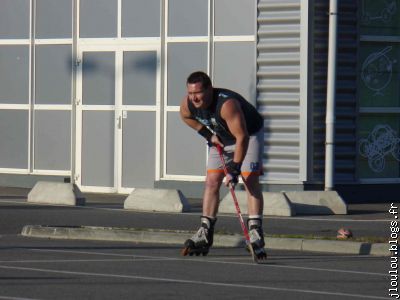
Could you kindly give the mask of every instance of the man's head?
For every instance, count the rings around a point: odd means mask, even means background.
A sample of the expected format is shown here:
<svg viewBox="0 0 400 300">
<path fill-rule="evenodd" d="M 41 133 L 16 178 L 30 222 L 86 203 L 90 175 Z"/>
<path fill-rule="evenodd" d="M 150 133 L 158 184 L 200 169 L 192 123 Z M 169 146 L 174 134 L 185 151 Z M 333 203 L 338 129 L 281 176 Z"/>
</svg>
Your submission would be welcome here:
<svg viewBox="0 0 400 300">
<path fill-rule="evenodd" d="M 212 85 L 211 80 L 207 74 L 201 71 L 197 71 L 192 73 L 191 73 L 187 79 L 187 84 L 201 83 L 203 88 L 206 89 Z"/>
<path fill-rule="evenodd" d="M 205 72 L 198 71 L 189 75 L 186 82 L 187 88 L 188 98 L 196 108 L 207 108 L 211 104 L 212 98 L 212 85 L 211 81 L 209 77 Z"/>
</svg>

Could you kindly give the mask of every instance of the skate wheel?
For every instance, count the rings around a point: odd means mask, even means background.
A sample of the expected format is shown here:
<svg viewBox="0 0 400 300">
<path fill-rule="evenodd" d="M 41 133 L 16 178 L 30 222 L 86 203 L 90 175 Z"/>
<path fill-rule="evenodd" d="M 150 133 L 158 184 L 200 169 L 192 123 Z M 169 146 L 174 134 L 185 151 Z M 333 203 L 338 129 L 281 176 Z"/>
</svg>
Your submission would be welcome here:
<svg viewBox="0 0 400 300">
<path fill-rule="evenodd" d="M 265 261 L 267 259 L 267 255 L 266 252 L 262 251 L 264 252 L 259 253 L 256 257 L 256 258 L 255 262 L 258 263 L 260 263 L 260 261 Z"/>
<path fill-rule="evenodd" d="M 266 260 L 267 259 L 267 255 L 266 254 L 262 254 L 257 257 L 259 260 Z"/>
</svg>

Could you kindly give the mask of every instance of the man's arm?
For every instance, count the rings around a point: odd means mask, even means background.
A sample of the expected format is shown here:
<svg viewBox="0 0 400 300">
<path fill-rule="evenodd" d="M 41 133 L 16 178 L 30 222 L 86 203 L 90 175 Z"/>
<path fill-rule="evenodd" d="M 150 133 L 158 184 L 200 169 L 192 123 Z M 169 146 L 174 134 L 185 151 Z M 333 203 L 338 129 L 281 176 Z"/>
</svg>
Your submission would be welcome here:
<svg viewBox="0 0 400 300">
<path fill-rule="evenodd" d="M 188 100 L 187 97 L 184 97 L 181 103 L 180 108 L 180 114 L 181 118 L 187 125 L 195 130 L 209 142 L 209 143 L 214 144 L 218 144 L 222 147 L 224 146 L 216 135 L 207 128 L 202 124 L 196 120 L 194 119 L 193 119 L 187 104 Z"/>
<path fill-rule="evenodd" d="M 235 138 L 236 140 L 235 150 L 233 160 L 234 163 L 242 163 L 247 152 L 249 137 L 243 113 L 239 103 L 234 99 L 230 99 L 225 102 L 221 108 L 221 116 L 226 122 L 229 130 Z"/>
<path fill-rule="evenodd" d="M 180 115 L 182 120 L 190 127 L 197 131 L 202 130 L 200 129 L 204 126 L 203 125 L 194 119 L 192 117 L 190 111 L 188 107 L 187 101 L 188 101 L 187 97 L 184 97 L 181 103 L 180 108 Z"/>
</svg>

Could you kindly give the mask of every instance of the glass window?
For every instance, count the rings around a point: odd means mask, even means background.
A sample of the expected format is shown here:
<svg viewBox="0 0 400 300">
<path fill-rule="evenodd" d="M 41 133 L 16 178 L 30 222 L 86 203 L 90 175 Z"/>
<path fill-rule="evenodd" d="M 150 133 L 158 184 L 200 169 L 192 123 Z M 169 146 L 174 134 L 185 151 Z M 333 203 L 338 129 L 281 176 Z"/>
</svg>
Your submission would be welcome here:
<svg viewBox="0 0 400 300">
<path fill-rule="evenodd" d="M 0 168 L 17 168 L 28 169 L 28 136 L 29 112 L 22 110 L 0 110 L 0 139 L 1 143 L 0 150 Z"/>
<path fill-rule="evenodd" d="M 226 35 L 230 35 L 234 36 L 239 35 L 254 35 L 255 28 L 256 24 L 255 15 L 256 17 L 256 1 L 252 0 L 215 0 L 215 35 L 219 36 Z"/>
<path fill-rule="evenodd" d="M 254 105 L 256 101 L 256 55 L 255 44 L 252 42 L 219 42 L 215 44 L 215 54 L 214 77 L 214 84 L 217 86 L 232 89 L 239 93 Z"/>
<path fill-rule="evenodd" d="M 155 171 L 154 173 L 156 162 L 155 163 L 156 139 L 156 114 L 153 112 L 134 112 L 126 112 L 126 117 L 123 121 L 123 130 L 122 159 L 124 163 L 122 165 L 122 187 L 143 187 L 154 188 Z"/>
<path fill-rule="evenodd" d="M 71 166 L 70 154 L 71 146 L 71 113 L 68 111 L 35 111 L 35 139 L 34 137 L 35 146 L 34 169 L 53 170 L 70 170 Z"/>
<path fill-rule="evenodd" d="M 117 12 L 118 8 L 117 4 L 118 0 L 80 0 L 80 38 L 96 38 L 117 37 L 117 24 L 118 14 Z"/>
<path fill-rule="evenodd" d="M 114 187 L 114 123 L 115 125 L 114 111 L 84 111 L 82 115 L 82 155 L 81 174 L 82 185 L 89 186 L 95 186 Z"/>
<path fill-rule="evenodd" d="M 72 60 L 71 45 L 40 45 L 36 47 L 36 57 L 35 76 L 36 90 L 35 88 L 36 97 L 35 102 L 38 104 L 71 104 L 71 91 L 72 69 Z"/>
<path fill-rule="evenodd" d="M 168 17 L 168 36 L 208 36 L 208 0 L 169 0 Z"/>
<path fill-rule="evenodd" d="M 361 82 L 359 83 L 360 89 L 359 93 L 360 105 L 368 107 L 400 107 L 400 91 L 399 74 L 400 67 L 398 62 L 400 62 L 400 44 L 384 42 L 378 43 L 366 43 L 362 42 L 360 49 L 360 72 L 359 79 Z"/>
<path fill-rule="evenodd" d="M 29 46 L 23 45 L 0 45 L 0 103 L 11 104 L 29 104 Z"/>
<path fill-rule="evenodd" d="M 128 52 L 124 52 L 123 60 L 123 105 L 156 105 L 157 76 L 157 52 L 153 51 L 146 51 Z"/>
<path fill-rule="evenodd" d="M 86 52 L 83 54 L 82 71 L 82 92 L 83 96 L 82 103 L 85 105 L 114 105 L 115 101 L 115 52 Z"/>
<path fill-rule="evenodd" d="M 361 34 L 380 35 L 391 35 L 396 36 L 400 35 L 400 1 L 396 0 L 387 0 L 383 1 L 369 0 L 361 0 L 361 9 L 360 11 L 361 15 L 360 30 Z"/>
<path fill-rule="evenodd" d="M 122 37 L 160 37 L 160 0 L 148 0 L 144 1 L 128 0 L 122 0 Z"/>
<path fill-rule="evenodd" d="M 400 34 L 400 2 L 396 0 L 378 1 L 360 0 L 360 14 L 359 31 L 363 38 L 359 44 L 358 93 L 358 101 L 360 112 L 357 125 L 358 132 L 358 151 L 357 162 L 359 178 L 400 178 L 400 122 L 399 113 L 395 110 L 391 111 L 392 107 L 400 108 L 400 86 L 399 79 L 400 43 L 392 41 Z M 378 36 L 379 42 L 376 41 Z"/>
<path fill-rule="evenodd" d="M 183 97 L 186 93 L 186 79 L 193 71 L 202 71 L 207 72 L 208 56 L 208 52 L 207 43 L 169 43 L 168 48 L 168 105 L 179 105 Z"/>
<path fill-rule="evenodd" d="M 190 128 L 182 122 L 179 112 L 168 112 L 167 115 L 167 158 L 166 156 L 167 164 L 166 174 L 183 175 L 196 175 L 201 176 L 205 175 L 206 153 L 206 143 L 204 139 L 197 134 Z M 184 151 L 182 151 L 182 147 L 184 147 Z M 182 143 L 184 140 L 184 146 Z"/>
<path fill-rule="evenodd" d="M 30 0 L 1 0 L 0 19 L 0 39 L 28 39 L 29 37 L 30 19 L 29 15 L 30 7 Z"/>
<path fill-rule="evenodd" d="M 72 0 L 36 0 L 36 38 L 42 39 L 59 38 L 72 38 Z"/>
<path fill-rule="evenodd" d="M 361 116 L 359 123 L 359 138 L 358 142 L 359 146 L 358 165 L 359 178 L 400 178 L 400 122 L 398 116 L 394 115 L 371 115 L 373 114 Z"/>
</svg>

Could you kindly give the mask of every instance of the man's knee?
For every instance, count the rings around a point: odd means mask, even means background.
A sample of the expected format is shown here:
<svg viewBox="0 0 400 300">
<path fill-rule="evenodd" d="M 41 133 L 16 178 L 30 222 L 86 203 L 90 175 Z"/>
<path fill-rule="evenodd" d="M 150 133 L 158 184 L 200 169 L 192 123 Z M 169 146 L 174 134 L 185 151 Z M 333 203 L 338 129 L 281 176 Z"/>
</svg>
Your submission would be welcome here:
<svg viewBox="0 0 400 300">
<path fill-rule="evenodd" d="M 262 198 L 262 195 L 261 186 L 259 182 L 259 176 L 257 175 L 247 175 L 249 176 L 243 177 L 243 181 L 247 192 L 251 195 L 257 198 Z"/>
<path fill-rule="evenodd" d="M 205 184 L 205 188 L 208 190 L 218 191 L 221 185 L 223 178 L 223 176 L 221 175 L 211 174 L 213 175 L 208 174 L 206 178 Z"/>
<path fill-rule="evenodd" d="M 249 173 L 251 174 L 242 175 L 243 181 L 244 183 L 247 187 L 256 188 L 260 187 L 259 180 L 259 175 L 257 174 Z"/>
</svg>

